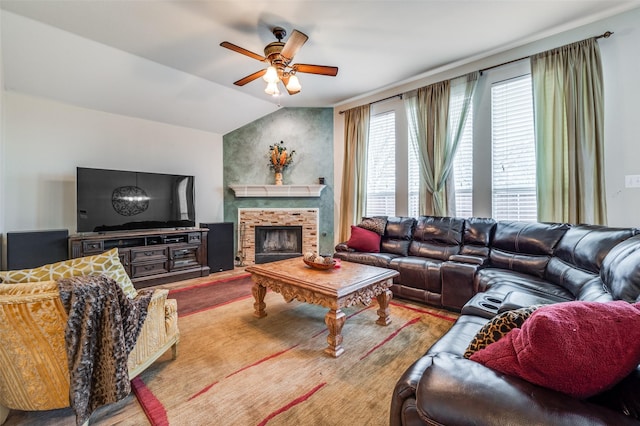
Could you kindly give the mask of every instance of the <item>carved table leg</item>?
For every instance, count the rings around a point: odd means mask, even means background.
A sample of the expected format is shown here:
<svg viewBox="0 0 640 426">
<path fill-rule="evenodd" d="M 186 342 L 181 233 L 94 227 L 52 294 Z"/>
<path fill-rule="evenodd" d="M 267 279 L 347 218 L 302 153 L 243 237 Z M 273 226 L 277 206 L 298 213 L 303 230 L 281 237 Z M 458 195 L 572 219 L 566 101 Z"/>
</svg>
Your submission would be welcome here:
<svg viewBox="0 0 640 426">
<path fill-rule="evenodd" d="M 329 332 L 327 339 L 328 346 L 324 352 L 336 358 L 344 352 L 344 348 L 342 346 L 342 342 L 343 338 L 341 332 L 343 326 L 345 322 L 345 314 L 339 309 L 332 309 L 325 315 L 325 322 L 328 328 Z"/>
<path fill-rule="evenodd" d="M 379 306 L 378 312 L 379 317 L 375 324 L 377 324 L 385 326 L 391 323 L 391 319 L 389 313 L 389 303 L 393 295 L 391 291 L 387 289 L 387 290 L 376 296 Z"/>
<path fill-rule="evenodd" d="M 267 316 L 267 314 L 265 311 L 266 304 L 264 303 L 264 299 L 266 294 L 267 288 L 257 283 L 254 283 L 252 290 L 253 295 L 255 300 L 254 305 L 254 316 L 261 318 Z"/>
</svg>

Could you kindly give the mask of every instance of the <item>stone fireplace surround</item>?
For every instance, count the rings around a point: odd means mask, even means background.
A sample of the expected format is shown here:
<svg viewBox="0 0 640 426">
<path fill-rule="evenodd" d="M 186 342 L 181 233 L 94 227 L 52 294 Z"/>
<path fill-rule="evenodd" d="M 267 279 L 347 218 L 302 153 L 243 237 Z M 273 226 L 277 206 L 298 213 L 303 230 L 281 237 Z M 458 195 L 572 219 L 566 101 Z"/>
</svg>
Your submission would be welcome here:
<svg viewBox="0 0 640 426">
<path fill-rule="evenodd" d="M 244 265 L 255 265 L 255 226 L 302 226 L 302 254 L 309 251 L 318 252 L 319 248 L 319 235 L 318 231 L 319 223 L 319 209 L 315 208 L 238 208 L 238 247 L 240 252 L 244 257 Z"/>
</svg>

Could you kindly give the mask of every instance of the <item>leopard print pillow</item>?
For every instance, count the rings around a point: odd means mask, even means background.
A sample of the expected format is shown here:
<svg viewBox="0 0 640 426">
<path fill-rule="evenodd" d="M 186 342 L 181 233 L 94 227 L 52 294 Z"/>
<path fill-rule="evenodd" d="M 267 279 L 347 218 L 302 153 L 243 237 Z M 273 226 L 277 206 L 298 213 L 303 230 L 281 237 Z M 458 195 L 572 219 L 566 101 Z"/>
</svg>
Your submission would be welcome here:
<svg viewBox="0 0 640 426">
<path fill-rule="evenodd" d="M 465 351 L 464 358 L 468 358 L 474 353 L 497 341 L 504 336 L 510 331 L 515 328 L 521 328 L 524 322 L 540 305 L 532 305 L 532 306 L 506 311 L 497 315 L 493 318 L 480 329 Z"/>
<path fill-rule="evenodd" d="M 361 222 L 357 226 L 361 228 L 369 230 L 376 233 L 380 235 L 384 235 L 385 230 L 387 222 L 387 218 L 384 216 L 377 216 L 375 217 L 363 217 Z"/>
</svg>

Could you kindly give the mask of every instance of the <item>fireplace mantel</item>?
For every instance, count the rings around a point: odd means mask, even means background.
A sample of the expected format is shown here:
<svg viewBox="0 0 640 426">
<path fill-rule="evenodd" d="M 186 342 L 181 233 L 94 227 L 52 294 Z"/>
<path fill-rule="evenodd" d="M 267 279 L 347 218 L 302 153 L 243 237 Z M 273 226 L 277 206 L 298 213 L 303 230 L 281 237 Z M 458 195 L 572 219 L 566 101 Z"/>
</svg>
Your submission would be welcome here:
<svg viewBox="0 0 640 426">
<path fill-rule="evenodd" d="M 243 197 L 319 197 L 326 185 L 316 184 L 309 185 L 228 185 L 234 191 L 236 198 Z"/>
</svg>

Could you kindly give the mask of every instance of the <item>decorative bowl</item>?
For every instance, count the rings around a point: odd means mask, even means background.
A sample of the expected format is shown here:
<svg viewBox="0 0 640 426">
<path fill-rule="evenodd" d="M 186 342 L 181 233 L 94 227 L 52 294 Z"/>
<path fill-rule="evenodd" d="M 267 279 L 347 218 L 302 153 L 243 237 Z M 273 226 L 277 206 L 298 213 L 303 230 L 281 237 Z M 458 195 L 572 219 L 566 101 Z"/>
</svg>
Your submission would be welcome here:
<svg viewBox="0 0 640 426">
<path fill-rule="evenodd" d="M 328 264 L 322 263 L 316 263 L 303 259 L 303 262 L 308 266 L 312 268 L 322 270 L 326 270 L 334 268 L 336 264 L 336 261 L 332 258 L 332 262 Z"/>
</svg>

